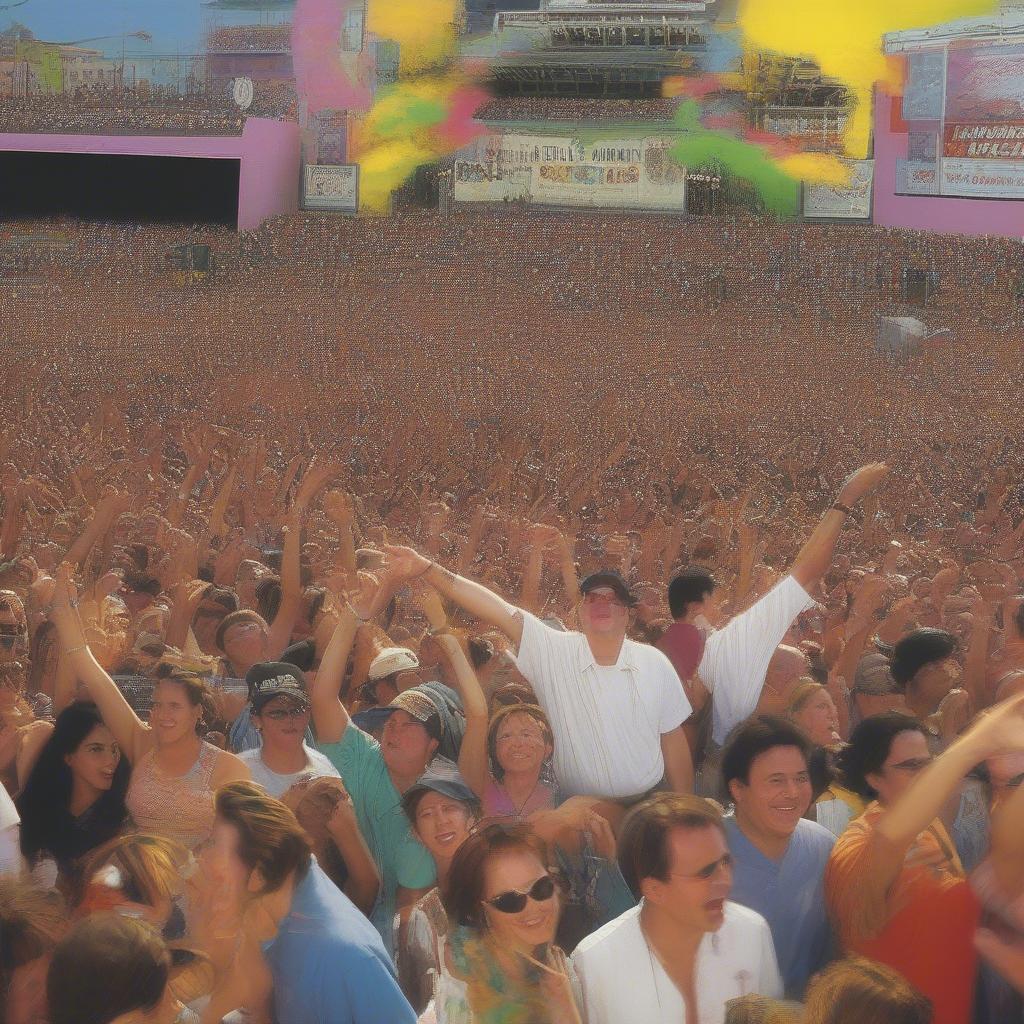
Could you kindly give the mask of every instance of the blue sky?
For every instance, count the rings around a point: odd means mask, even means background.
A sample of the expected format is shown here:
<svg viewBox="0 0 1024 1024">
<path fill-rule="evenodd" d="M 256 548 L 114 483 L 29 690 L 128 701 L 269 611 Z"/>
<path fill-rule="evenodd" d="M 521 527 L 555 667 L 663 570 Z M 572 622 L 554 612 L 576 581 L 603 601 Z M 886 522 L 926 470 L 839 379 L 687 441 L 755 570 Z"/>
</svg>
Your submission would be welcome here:
<svg viewBox="0 0 1024 1024">
<path fill-rule="evenodd" d="M 147 31 L 154 37 L 151 44 L 132 39 L 125 41 L 130 53 L 143 54 L 199 53 L 201 49 L 201 37 L 210 11 L 202 7 L 201 0 L 29 0 L 20 6 L 2 9 L 17 0 L 0 0 L 0 30 L 7 28 L 13 20 L 24 24 L 40 38 L 57 42 L 66 42 L 93 37 Z M 219 23 L 243 23 L 260 21 L 259 13 L 250 12 L 217 13 Z M 89 45 L 120 55 L 122 41 L 117 37 Z M 279 13 L 273 20 L 282 19 Z"/>
</svg>

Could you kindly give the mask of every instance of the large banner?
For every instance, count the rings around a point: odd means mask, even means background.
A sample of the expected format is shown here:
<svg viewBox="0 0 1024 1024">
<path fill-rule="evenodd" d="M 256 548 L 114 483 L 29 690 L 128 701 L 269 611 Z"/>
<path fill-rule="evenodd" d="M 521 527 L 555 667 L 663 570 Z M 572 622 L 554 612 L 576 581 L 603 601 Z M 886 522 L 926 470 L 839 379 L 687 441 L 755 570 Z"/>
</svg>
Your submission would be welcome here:
<svg viewBox="0 0 1024 1024">
<path fill-rule="evenodd" d="M 326 166 L 306 164 L 304 171 L 303 194 L 303 208 L 309 210 L 325 210 L 355 213 L 358 209 L 358 166 L 354 165 Z"/>
<path fill-rule="evenodd" d="M 909 78 L 903 101 L 903 118 L 917 121 L 908 138 L 908 160 L 898 161 L 896 191 L 907 194 L 1014 199 L 1024 198 L 1024 44 L 1003 45 L 963 43 L 943 51 L 911 55 L 909 66 Z M 943 76 L 939 75 L 939 59 L 944 59 Z"/>
<path fill-rule="evenodd" d="M 454 194 L 457 201 L 501 201 L 518 200 L 549 205 L 655 209 L 684 211 L 685 205 L 686 172 L 669 158 L 668 152 L 675 139 L 661 136 L 607 139 L 588 143 L 569 137 L 495 134 L 481 137 L 463 151 L 455 166 Z"/>
<path fill-rule="evenodd" d="M 806 184 L 803 191 L 803 216 L 807 218 L 870 219 L 874 162 L 869 160 L 851 162 L 851 180 L 847 186 L 833 186 L 822 184 Z"/>
</svg>

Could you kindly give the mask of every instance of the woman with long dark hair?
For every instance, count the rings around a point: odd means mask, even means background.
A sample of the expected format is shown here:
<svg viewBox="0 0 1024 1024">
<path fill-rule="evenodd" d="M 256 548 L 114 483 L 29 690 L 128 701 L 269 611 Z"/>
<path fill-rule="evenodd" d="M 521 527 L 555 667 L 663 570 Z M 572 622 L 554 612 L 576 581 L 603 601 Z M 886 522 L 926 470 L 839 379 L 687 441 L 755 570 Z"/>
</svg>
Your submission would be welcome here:
<svg viewBox="0 0 1024 1024">
<path fill-rule="evenodd" d="M 63 879 L 71 882 L 75 864 L 81 857 L 117 835 L 126 820 L 125 797 L 129 780 L 129 766 L 94 703 L 75 703 L 66 708 L 57 718 L 53 732 L 45 745 L 16 802 L 21 819 L 21 850 L 31 867 L 48 856 L 53 858 Z"/>
</svg>

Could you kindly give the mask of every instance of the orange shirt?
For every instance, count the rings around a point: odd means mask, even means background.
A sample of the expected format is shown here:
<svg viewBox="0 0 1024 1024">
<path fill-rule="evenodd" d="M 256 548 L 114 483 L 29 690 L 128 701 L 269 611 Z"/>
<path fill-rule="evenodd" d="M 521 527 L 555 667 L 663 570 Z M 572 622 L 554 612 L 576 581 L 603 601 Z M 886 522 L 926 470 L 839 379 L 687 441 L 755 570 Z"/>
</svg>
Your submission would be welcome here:
<svg viewBox="0 0 1024 1024">
<path fill-rule="evenodd" d="M 873 802 L 861 817 L 851 822 L 834 847 L 824 874 L 825 896 L 835 931 L 845 952 L 856 953 L 888 965 L 899 972 L 933 1002 L 935 1024 L 970 1024 L 977 960 L 972 941 L 981 910 L 944 826 L 937 820 L 916 839 L 907 857 L 927 856 L 930 866 L 905 866 L 886 897 L 878 893 L 874 926 L 871 922 L 871 866 L 873 846 L 878 840 L 874 829 L 884 809 Z"/>
</svg>

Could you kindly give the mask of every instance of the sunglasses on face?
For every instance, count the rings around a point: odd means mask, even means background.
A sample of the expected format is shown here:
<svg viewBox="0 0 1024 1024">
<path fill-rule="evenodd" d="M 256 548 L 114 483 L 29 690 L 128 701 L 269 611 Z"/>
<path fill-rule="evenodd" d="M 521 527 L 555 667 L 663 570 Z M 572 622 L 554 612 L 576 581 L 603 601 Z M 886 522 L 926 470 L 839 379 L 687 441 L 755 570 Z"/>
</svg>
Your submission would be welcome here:
<svg viewBox="0 0 1024 1024">
<path fill-rule="evenodd" d="M 604 593 L 595 591 L 591 591 L 584 596 L 584 603 L 589 605 L 606 604 L 616 607 L 624 607 L 625 603 L 618 596 L 613 593 Z"/>
<path fill-rule="evenodd" d="M 289 718 L 299 718 L 306 714 L 307 710 L 306 707 L 294 706 L 290 708 L 277 708 L 262 712 L 262 716 L 274 721 L 283 721 Z"/>
<path fill-rule="evenodd" d="M 546 874 L 535 882 L 529 890 L 525 893 L 513 890 L 502 893 L 495 897 L 484 902 L 503 914 L 517 914 L 524 910 L 529 899 L 535 902 L 546 902 L 553 897 L 555 890 L 555 882 L 550 874 Z"/>
</svg>

